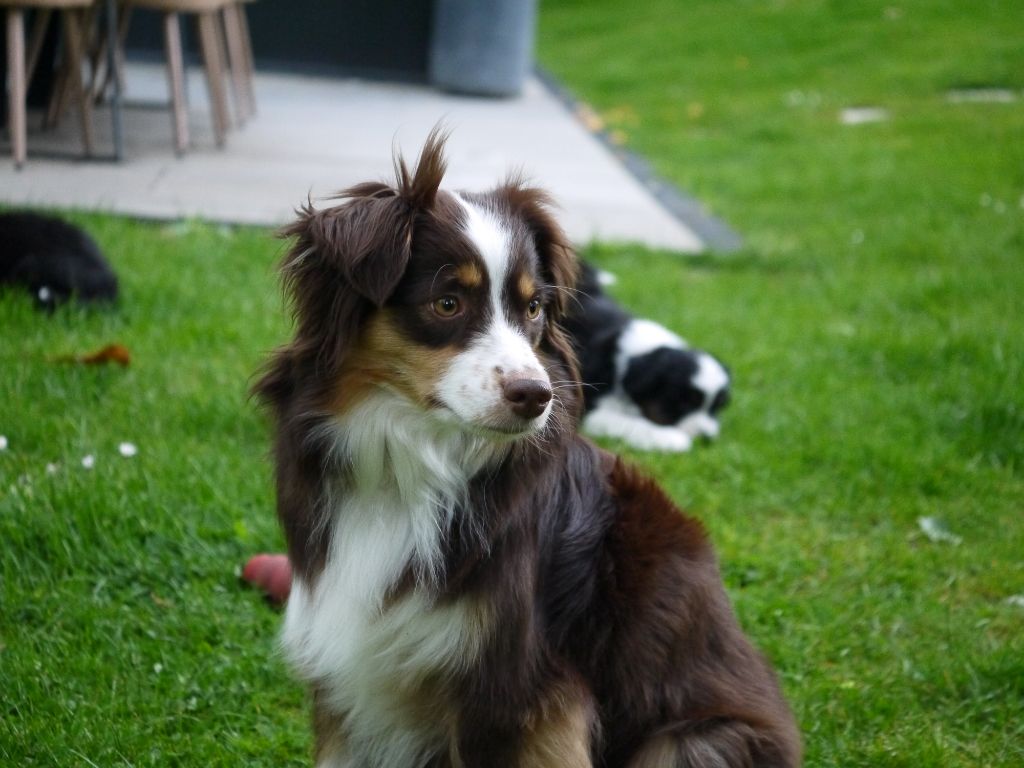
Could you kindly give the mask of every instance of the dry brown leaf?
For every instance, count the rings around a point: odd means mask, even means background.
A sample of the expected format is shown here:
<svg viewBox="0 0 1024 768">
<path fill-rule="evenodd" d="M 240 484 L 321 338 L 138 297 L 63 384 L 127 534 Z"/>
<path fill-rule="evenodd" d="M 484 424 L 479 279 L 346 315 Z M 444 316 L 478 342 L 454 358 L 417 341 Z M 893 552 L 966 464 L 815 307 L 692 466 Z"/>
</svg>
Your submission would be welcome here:
<svg viewBox="0 0 1024 768">
<path fill-rule="evenodd" d="M 129 350 L 121 344 L 110 344 L 92 353 L 80 356 L 72 355 L 67 355 L 56 358 L 56 362 L 90 365 L 99 365 L 113 363 L 126 367 L 130 365 L 131 357 Z"/>
</svg>

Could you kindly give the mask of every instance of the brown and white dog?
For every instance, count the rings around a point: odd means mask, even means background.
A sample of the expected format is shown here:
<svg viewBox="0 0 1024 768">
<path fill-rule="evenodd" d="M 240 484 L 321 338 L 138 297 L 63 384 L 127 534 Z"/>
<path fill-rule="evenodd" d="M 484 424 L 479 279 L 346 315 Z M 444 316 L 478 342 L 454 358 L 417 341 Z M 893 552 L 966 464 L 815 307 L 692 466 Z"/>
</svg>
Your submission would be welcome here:
<svg viewBox="0 0 1024 768">
<path fill-rule="evenodd" d="M 296 239 L 281 268 L 296 320 L 295 339 L 275 352 L 255 390 L 274 415 L 278 508 L 295 574 L 282 637 L 288 657 L 312 690 L 317 766 L 520 768 L 796 766 L 800 761 L 799 736 L 771 669 L 744 637 L 730 608 L 706 534 L 651 482 L 576 434 L 580 399 L 573 353 L 559 326 L 577 269 L 572 250 L 551 214 L 547 195 L 514 179 L 483 195 L 441 190 L 444 137 L 433 132 L 413 173 L 396 158 L 397 183 L 364 183 L 343 193 L 343 203 L 320 211 L 306 208 L 286 232 Z"/>
</svg>

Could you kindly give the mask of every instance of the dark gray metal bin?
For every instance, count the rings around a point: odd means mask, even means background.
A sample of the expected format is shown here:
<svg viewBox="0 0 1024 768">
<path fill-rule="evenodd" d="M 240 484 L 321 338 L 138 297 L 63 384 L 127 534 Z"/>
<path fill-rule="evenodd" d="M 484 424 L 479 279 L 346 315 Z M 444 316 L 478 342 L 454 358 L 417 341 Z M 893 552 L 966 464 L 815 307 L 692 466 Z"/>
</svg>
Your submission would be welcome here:
<svg viewBox="0 0 1024 768">
<path fill-rule="evenodd" d="M 503 97 L 514 96 L 519 93 L 532 64 L 536 15 L 536 0 L 437 0 L 434 10 L 434 21 L 429 54 L 428 76 L 431 84 L 443 89 L 462 93 Z"/>
</svg>

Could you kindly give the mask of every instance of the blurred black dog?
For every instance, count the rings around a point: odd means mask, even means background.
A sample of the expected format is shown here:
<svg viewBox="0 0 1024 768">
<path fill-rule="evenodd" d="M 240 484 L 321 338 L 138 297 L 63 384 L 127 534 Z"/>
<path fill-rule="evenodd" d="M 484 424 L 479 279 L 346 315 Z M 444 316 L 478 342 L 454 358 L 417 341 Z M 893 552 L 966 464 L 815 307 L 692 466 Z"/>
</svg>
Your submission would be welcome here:
<svg viewBox="0 0 1024 768">
<path fill-rule="evenodd" d="M 730 376 L 725 366 L 707 352 L 691 348 L 683 339 L 655 322 L 633 317 L 603 291 L 599 271 L 584 262 L 577 287 L 578 296 L 563 324 L 570 335 L 579 359 L 585 399 L 584 430 L 593 435 L 617 437 L 640 449 L 672 451 L 689 451 L 695 437 L 715 438 L 719 433 L 718 413 L 730 399 Z"/>
<path fill-rule="evenodd" d="M 33 296 L 37 307 L 49 311 L 72 298 L 83 303 L 115 301 L 118 295 L 118 279 L 92 239 L 79 228 L 55 217 L 26 212 L 0 213 L 0 286 L 8 285 L 24 287 Z"/>
</svg>

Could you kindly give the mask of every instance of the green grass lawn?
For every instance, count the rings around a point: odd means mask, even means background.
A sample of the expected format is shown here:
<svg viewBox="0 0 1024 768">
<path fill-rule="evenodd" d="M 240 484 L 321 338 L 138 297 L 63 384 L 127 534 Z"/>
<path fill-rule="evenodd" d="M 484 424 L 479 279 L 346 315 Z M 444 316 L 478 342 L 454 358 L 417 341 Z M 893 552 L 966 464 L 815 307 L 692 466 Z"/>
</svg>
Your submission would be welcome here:
<svg viewBox="0 0 1024 768">
<path fill-rule="evenodd" d="M 289 678 L 276 652 L 277 616 L 237 582 L 235 570 L 253 552 L 282 546 L 272 510 L 265 423 L 247 399 L 248 380 L 265 350 L 282 338 L 285 329 L 272 268 L 280 245 L 265 231 L 221 229 L 203 225 L 149 225 L 107 217 L 75 216 L 93 233 L 120 274 L 123 299 L 118 309 L 105 311 L 60 310 L 51 319 L 34 313 L 27 298 L 8 296 L 0 301 L 0 432 L 9 440 L 0 467 L 0 766 L 304 765 L 308 740 L 304 696 Z M 74 366 L 54 361 L 59 356 L 92 351 L 110 342 L 124 343 L 134 355 L 129 369 Z M 123 441 L 136 445 L 137 455 L 125 459 L 118 449 Z M 91 471 L 81 465 L 85 456 L 94 457 Z"/>
<path fill-rule="evenodd" d="M 808 766 L 1018 766 L 1024 763 L 1024 608 L 1008 599 L 1024 595 L 1024 146 L 1024 5 L 1019 2 L 575 2 L 544 0 L 539 41 L 542 62 L 603 118 L 610 132 L 740 230 L 748 244 L 738 253 L 685 257 L 624 246 L 592 244 L 585 254 L 621 277 L 614 291 L 631 309 L 667 324 L 726 360 L 735 375 L 735 395 L 718 442 L 678 457 L 630 453 L 709 526 L 741 622 L 776 664 L 805 734 Z M 289 676 L 275 648 L 279 617 L 237 581 L 236 570 L 250 553 L 282 548 L 272 510 L 266 424 L 245 393 L 261 356 L 287 333 L 272 267 L 282 246 L 263 230 L 141 223 L 109 217 L 74 215 L 101 243 L 121 277 L 124 299 L 116 309 L 37 315 L 20 295 L 0 297 L 0 475 L 0 766 L 306 765 L 309 747 L 305 693 Z M 55 360 L 117 341 L 134 353 L 128 369 L 73 366 Z M 950 103 L 948 90 L 995 85 L 1017 93 L 1012 103 Z M 881 106 L 890 118 L 879 124 L 841 125 L 837 113 L 850 106 Z M 937 518 L 961 543 L 934 542 L 920 531 L 919 517 Z M 120 456 L 121 442 L 137 445 L 136 457 Z"/>
<path fill-rule="evenodd" d="M 734 369 L 736 393 L 719 445 L 683 458 L 644 459 L 683 502 L 709 520 L 743 622 L 777 663 L 806 735 L 809 766 L 1015 766 L 1024 764 L 1024 608 L 1006 600 L 1024 592 L 1024 56 L 1021 2 L 613 2 L 551 1 L 544 3 L 539 43 L 543 62 L 601 117 L 612 137 L 646 156 L 658 172 L 691 192 L 742 232 L 748 244 L 739 254 L 713 254 L 679 264 L 669 255 L 603 246 L 592 249 L 594 259 L 621 275 L 620 298 L 720 354 Z M 1011 89 L 1012 103 L 951 103 L 949 91 L 974 87 Z M 877 124 L 841 125 L 839 111 L 863 105 L 885 109 L 889 119 Z M 963 540 L 958 546 L 932 542 L 918 530 L 919 517 L 935 517 Z"/>
</svg>

